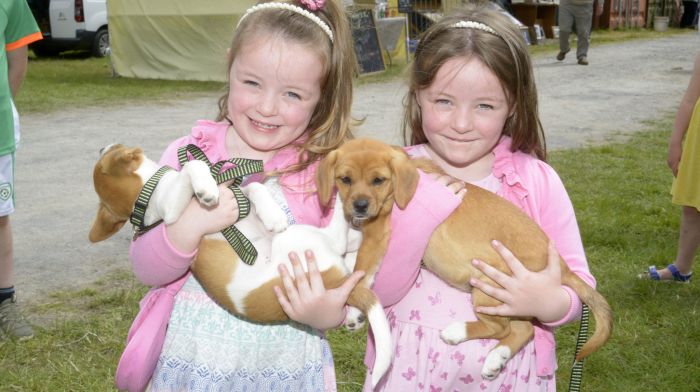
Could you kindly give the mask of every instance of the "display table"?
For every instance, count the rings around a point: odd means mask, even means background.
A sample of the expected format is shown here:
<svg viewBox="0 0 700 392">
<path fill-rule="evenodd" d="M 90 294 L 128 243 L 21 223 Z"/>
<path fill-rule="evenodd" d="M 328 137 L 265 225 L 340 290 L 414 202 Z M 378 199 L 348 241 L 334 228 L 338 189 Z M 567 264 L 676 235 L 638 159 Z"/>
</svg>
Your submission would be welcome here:
<svg viewBox="0 0 700 392">
<path fill-rule="evenodd" d="M 546 38 L 554 38 L 552 26 L 556 25 L 557 9 L 557 5 L 552 3 L 514 3 L 512 5 L 513 15 L 521 22 L 528 27 L 532 38 L 532 44 L 536 43 L 534 27 L 535 24 L 540 24 L 543 30 Z"/>
</svg>

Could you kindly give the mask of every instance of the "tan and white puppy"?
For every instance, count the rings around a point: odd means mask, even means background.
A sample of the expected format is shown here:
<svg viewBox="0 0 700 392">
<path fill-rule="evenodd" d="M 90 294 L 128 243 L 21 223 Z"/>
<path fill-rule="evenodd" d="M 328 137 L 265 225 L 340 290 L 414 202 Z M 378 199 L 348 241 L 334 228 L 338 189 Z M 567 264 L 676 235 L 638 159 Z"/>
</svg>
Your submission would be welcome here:
<svg viewBox="0 0 700 392">
<path fill-rule="evenodd" d="M 411 160 L 403 150 L 372 139 L 356 139 L 346 143 L 323 159 L 317 172 L 318 192 L 322 202 L 330 202 L 333 188 L 337 187 L 342 200 L 346 218 L 362 229 L 363 239 L 358 255 L 355 269 L 365 271 L 366 275 L 358 285 L 370 287 L 386 251 L 391 232 L 390 215 L 394 204 L 403 209 L 413 197 L 418 183 L 418 169 L 428 172 L 442 172 L 437 166 L 427 160 Z M 469 285 L 470 277 L 496 284 L 471 265 L 471 259 L 481 260 L 507 274 L 512 274 L 505 262 L 490 244 L 492 240 L 500 240 L 531 272 L 545 269 L 548 258 L 548 238 L 535 222 L 511 203 L 489 191 L 467 184 L 467 192 L 459 206 L 432 234 L 423 259 L 425 267 L 455 288 L 472 292 L 473 306 L 498 306 L 500 302 Z M 509 359 L 523 347 L 535 334 L 530 320 L 476 313 L 478 321 L 452 324 L 442 331 L 441 336 L 448 343 L 455 344 L 469 339 L 490 338 L 499 339 L 499 343 L 488 355 L 482 369 L 482 378 L 491 379 L 496 377 Z M 582 359 L 594 352 L 608 340 L 612 329 L 612 315 L 607 300 L 570 270 L 565 262 L 560 258 L 562 284 L 572 288 L 589 307 L 596 319 L 595 333 L 582 348 L 576 359 Z"/>
<path fill-rule="evenodd" d="M 288 320 L 273 291 L 274 286 L 284 287 L 277 270 L 280 263 L 292 268 L 288 256 L 292 250 L 302 257 L 307 249 L 313 250 L 326 288 L 331 289 L 341 285 L 354 268 L 355 258 L 361 238 L 359 231 L 352 229 L 345 219 L 340 199 L 336 197 L 336 206 L 329 226 L 322 228 L 300 224 L 288 225 L 287 218 L 264 184 L 253 183 L 241 188 L 251 202 L 251 213 L 234 225 L 252 242 L 259 253 L 253 266 L 242 262 L 221 234 L 209 235 L 203 239 L 191 268 L 193 273 L 213 300 L 232 313 L 260 322 L 275 322 Z M 145 156 L 140 148 L 130 148 L 120 145 L 111 145 L 102 150 L 93 174 L 94 186 L 100 200 L 98 212 L 89 234 L 90 242 L 102 241 L 113 235 L 128 221 L 139 193 L 144 184 L 160 167 Z M 219 199 L 218 188 L 206 164 L 200 161 L 189 161 L 179 172 L 169 171 L 162 178 L 155 189 L 145 214 L 145 226 L 162 219 L 167 223 L 175 222 L 194 194 L 205 205 L 215 205 Z M 390 365 L 391 357 L 391 339 L 388 321 L 376 296 L 368 287 L 357 285 L 347 303 L 359 309 L 365 314 L 377 340 L 377 359 L 373 367 L 373 385 L 377 384 Z"/>
</svg>

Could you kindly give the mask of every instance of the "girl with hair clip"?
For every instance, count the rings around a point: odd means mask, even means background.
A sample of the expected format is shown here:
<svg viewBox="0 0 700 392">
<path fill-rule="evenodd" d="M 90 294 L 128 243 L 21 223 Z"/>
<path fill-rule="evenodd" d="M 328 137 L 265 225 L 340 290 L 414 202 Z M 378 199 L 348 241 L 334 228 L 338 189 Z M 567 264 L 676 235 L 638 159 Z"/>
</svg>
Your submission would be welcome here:
<svg viewBox="0 0 700 392">
<path fill-rule="evenodd" d="M 541 226 L 571 269 L 593 287 L 596 281 L 589 271 L 572 204 L 558 175 L 545 161 L 546 152 L 543 132 L 538 115 L 536 86 L 527 47 L 517 28 L 500 12 L 485 5 L 472 5 L 446 16 L 429 28 L 420 39 L 410 71 L 409 89 L 406 102 L 404 132 L 410 156 L 431 159 L 453 177 L 486 188 L 515 204 Z M 553 328 L 580 318 L 581 303 L 574 291 L 561 285 L 558 260 L 550 256 L 547 268 L 539 272 L 530 272 L 501 243 L 492 244 L 514 272 L 509 276 L 477 260 L 467 260 L 497 283 L 492 286 L 473 279 L 472 285 L 504 303 L 500 306 L 475 309 L 486 314 L 535 318 L 535 337 L 519 352 L 494 362 L 489 353 L 498 340 L 476 339 L 451 346 L 440 339 L 440 331 L 454 321 L 476 321 L 470 294 L 451 287 L 423 268 L 407 294 L 393 294 L 392 288 L 405 283 L 384 272 L 394 265 L 402 265 L 402 259 L 386 258 L 373 285 L 386 309 L 391 325 L 395 356 L 389 372 L 379 384 L 377 391 L 552 391 L 556 389 L 555 376 L 556 364 Z M 365 363 L 373 363 L 373 342 L 370 336 Z M 368 376 L 364 390 L 370 390 Z M 550 245 L 550 255 L 556 253 Z"/>
<path fill-rule="evenodd" d="M 218 206 L 205 208 L 193 198 L 178 221 L 170 225 L 161 225 L 132 240 L 130 255 L 135 275 L 143 282 L 154 287 L 141 302 L 141 309 L 131 328 L 117 371 L 116 387 L 131 391 L 240 390 L 293 391 L 336 391 L 332 353 L 322 330 L 339 325 L 345 317 L 344 305 L 350 291 L 361 277 L 361 273 L 354 274 L 341 287 L 331 290 L 314 286 L 314 296 L 304 304 L 290 304 L 296 322 L 269 324 L 255 323 L 232 315 L 215 303 L 189 271 L 201 239 L 206 234 L 218 232 L 236 222 L 239 217 L 238 205 L 232 191 L 222 184 Z M 215 121 L 199 121 L 190 134 L 173 142 L 163 153 L 160 163 L 179 169 L 178 149 L 189 144 L 197 145 L 211 162 L 242 158 L 263 160 L 265 173 L 274 173 L 275 177 L 249 176 L 245 181 L 263 181 L 287 213 L 289 222 L 326 226 L 333 213 L 323 209 L 315 192 L 314 173 L 319 159 L 351 137 L 352 80 L 356 65 L 347 17 L 337 0 L 264 1 L 246 11 L 240 20 L 228 53 L 228 89 L 219 101 L 219 113 Z M 425 196 L 453 199 L 452 209 L 458 201 L 453 189 L 429 178 L 422 180 L 422 186 L 433 190 Z M 298 283 L 305 283 L 298 255 L 290 257 Z M 307 252 L 307 269 L 314 266 L 313 255 Z M 419 260 L 422 249 L 416 249 L 414 257 Z M 439 223 L 441 216 L 437 213 L 433 228 Z M 287 284 L 291 282 L 289 275 L 283 273 Z M 448 205 L 443 216 L 452 211 Z"/>
</svg>

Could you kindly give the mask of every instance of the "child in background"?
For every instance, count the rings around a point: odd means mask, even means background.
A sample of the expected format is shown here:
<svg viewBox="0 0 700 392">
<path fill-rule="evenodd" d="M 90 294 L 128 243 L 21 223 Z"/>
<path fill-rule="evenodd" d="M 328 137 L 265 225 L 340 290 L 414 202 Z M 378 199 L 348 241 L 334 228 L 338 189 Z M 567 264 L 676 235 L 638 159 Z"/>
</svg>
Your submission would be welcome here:
<svg viewBox="0 0 700 392">
<path fill-rule="evenodd" d="M 309 309 L 301 309 L 297 320 L 310 326 L 295 323 L 261 324 L 236 317 L 214 303 L 188 270 L 203 235 L 220 231 L 238 220 L 238 206 L 231 191 L 221 185 L 219 205 L 207 209 L 193 199 L 178 221 L 170 225 L 160 225 L 132 241 L 130 255 L 136 276 L 146 284 L 155 286 L 141 303 L 141 310 L 129 333 L 128 342 L 117 370 L 117 387 L 130 390 L 173 391 L 198 390 L 335 391 L 335 375 L 329 345 L 321 330 L 339 325 L 344 319 L 344 305 L 350 291 L 363 274 L 357 273 L 338 289 L 320 292 L 309 304 Z M 220 100 L 217 122 L 199 121 L 190 135 L 177 140 L 166 149 L 159 163 L 179 168 L 177 153 L 179 147 L 194 144 L 201 148 L 211 162 L 236 158 L 261 159 L 266 171 L 278 173 L 279 177 L 270 179 L 266 184 L 288 216 L 289 222 L 324 226 L 333 214 L 323 210 L 315 193 L 314 172 L 319 159 L 351 137 L 352 78 L 355 72 L 355 59 L 347 17 L 337 0 L 300 0 L 261 3 L 249 9 L 239 22 L 229 53 L 229 89 Z M 427 181 L 436 191 L 427 197 L 453 198 L 445 217 L 459 201 L 444 184 Z M 413 251 L 418 264 L 422 249 Z M 292 258 L 293 265 L 299 265 L 298 259 Z"/>
<path fill-rule="evenodd" d="M 531 62 L 526 45 L 516 26 L 501 13 L 483 6 L 472 5 L 442 18 L 425 32 L 419 42 L 411 68 L 404 129 L 410 156 L 432 159 L 453 177 L 485 188 L 512 202 L 541 226 L 571 270 L 594 287 L 595 281 L 589 271 L 572 204 L 559 177 L 545 161 L 546 150 L 537 107 L 537 95 Z M 571 289 L 561 285 L 558 263 L 555 257 L 550 257 L 547 268 L 539 272 L 530 272 L 500 244 L 494 243 L 495 248 L 507 262 L 513 272 L 512 278 L 478 261 L 468 260 L 502 287 L 491 286 L 474 279 L 470 284 L 504 303 L 499 306 L 476 309 L 481 313 L 535 318 L 535 337 L 519 353 L 515 353 L 495 379 L 486 380 L 481 376 L 485 358 L 498 340 L 481 339 L 450 345 L 441 340 L 440 331 L 453 321 L 476 321 L 470 295 L 449 286 L 429 271 L 422 268 L 411 290 L 404 297 L 380 296 L 390 320 L 395 351 L 392 367 L 377 388 L 384 391 L 553 391 L 556 387 L 555 379 L 556 361 L 553 327 L 580 318 L 581 301 Z M 403 283 L 385 272 L 403 261 L 386 257 L 373 285 L 378 293 L 386 293 Z M 373 361 L 373 342 L 370 335 L 366 360 L 368 367 Z M 370 390 L 368 376 L 364 390 Z M 556 253 L 551 245 L 550 256 Z"/>
<path fill-rule="evenodd" d="M 680 205 L 682 212 L 677 254 L 675 260 L 665 268 L 657 271 L 655 266 L 650 266 L 647 272 L 639 276 L 646 279 L 685 282 L 690 282 L 692 275 L 692 265 L 700 243 L 700 67 L 700 53 L 697 53 L 694 63 L 694 69 L 687 89 L 683 97 L 675 118 L 674 129 L 669 140 L 669 149 L 667 162 L 674 176 L 671 192 L 673 204 Z"/>
</svg>

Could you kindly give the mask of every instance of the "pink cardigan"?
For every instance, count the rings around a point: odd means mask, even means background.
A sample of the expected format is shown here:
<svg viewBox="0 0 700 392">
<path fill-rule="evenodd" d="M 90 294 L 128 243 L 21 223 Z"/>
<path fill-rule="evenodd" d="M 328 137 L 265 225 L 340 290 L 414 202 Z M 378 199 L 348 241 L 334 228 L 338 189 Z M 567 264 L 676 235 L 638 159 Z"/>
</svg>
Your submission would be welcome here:
<svg viewBox="0 0 700 392">
<path fill-rule="evenodd" d="M 556 245 L 557 249 L 572 271 L 593 287 L 597 284 L 589 269 L 573 207 L 563 184 L 554 169 L 546 163 L 527 154 L 510 151 L 511 139 L 504 136 L 494 150 L 495 157 L 493 175 L 501 181 L 502 185 L 497 194 L 516 205 L 535 221 Z M 384 260 L 377 274 L 374 287 L 387 311 L 405 295 L 407 288 L 413 284 L 420 265 L 401 259 L 392 258 L 388 255 Z M 569 311 L 562 320 L 547 324 L 536 324 L 535 329 L 535 345 L 538 376 L 553 375 L 556 369 L 556 359 L 554 335 L 552 331 L 554 327 L 580 319 L 582 303 L 577 295 L 568 287 L 564 286 L 572 299 Z M 375 357 L 373 335 L 368 336 L 365 364 L 371 368 Z M 411 155 L 430 158 L 422 144 L 406 148 Z M 395 231 L 396 235 L 390 239 L 390 246 L 400 241 L 400 231 Z M 410 281 L 401 277 L 410 275 Z M 441 203 L 435 202 L 436 207 Z"/>
<path fill-rule="evenodd" d="M 141 390 L 149 381 L 162 347 L 175 296 L 184 284 L 189 273 L 189 267 L 197 252 L 184 254 L 176 250 L 168 240 L 164 224 L 160 225 L 141 236 L 131 244 L 130 255 L 135 276 L 144 283 L 153 286 L 140 303 L 140 311 L 133 323 L 127 338 L 127 345 L 117 368 L 116 383 L 118 388 L 132 391 Z M 402 230 L 387 252 L 387 257 L 418 266 L 433 230 L 458 206 L 460 200 L 450 191 L 422 173 L 416 195 L 403 212 L 395 207 L 392 216 L 392 221 L 400 227 L 411 227 L 411 230 Z M 297 223 L 321 226 L 327 224 L 332 215 L 328 209 L 323 209 L 316 195 L 314 183 L 316 164 L 305 171 L 283 176 L 280 182 L 288 204 Z M 230 158 L 225 149 L 225 138 L 228 124 L 223 122 L 199 121 L 190 135 L 176 140 L 164 151 L 160 164 L 179 168 L 176 149 L 187 144 L 194 144 L 200 147 L 212 162 Z M 296 162 L 298 149 L 288 148 L 278 152 L 265 166 L 266 171 L 284 168 Z M 397 271 L 395 275 L 403 281 L 414 281 L 419 270 L 410 271 Z M 432 200 L 441 200 L 439 204 L 433 204 Z"/>
</svg>

